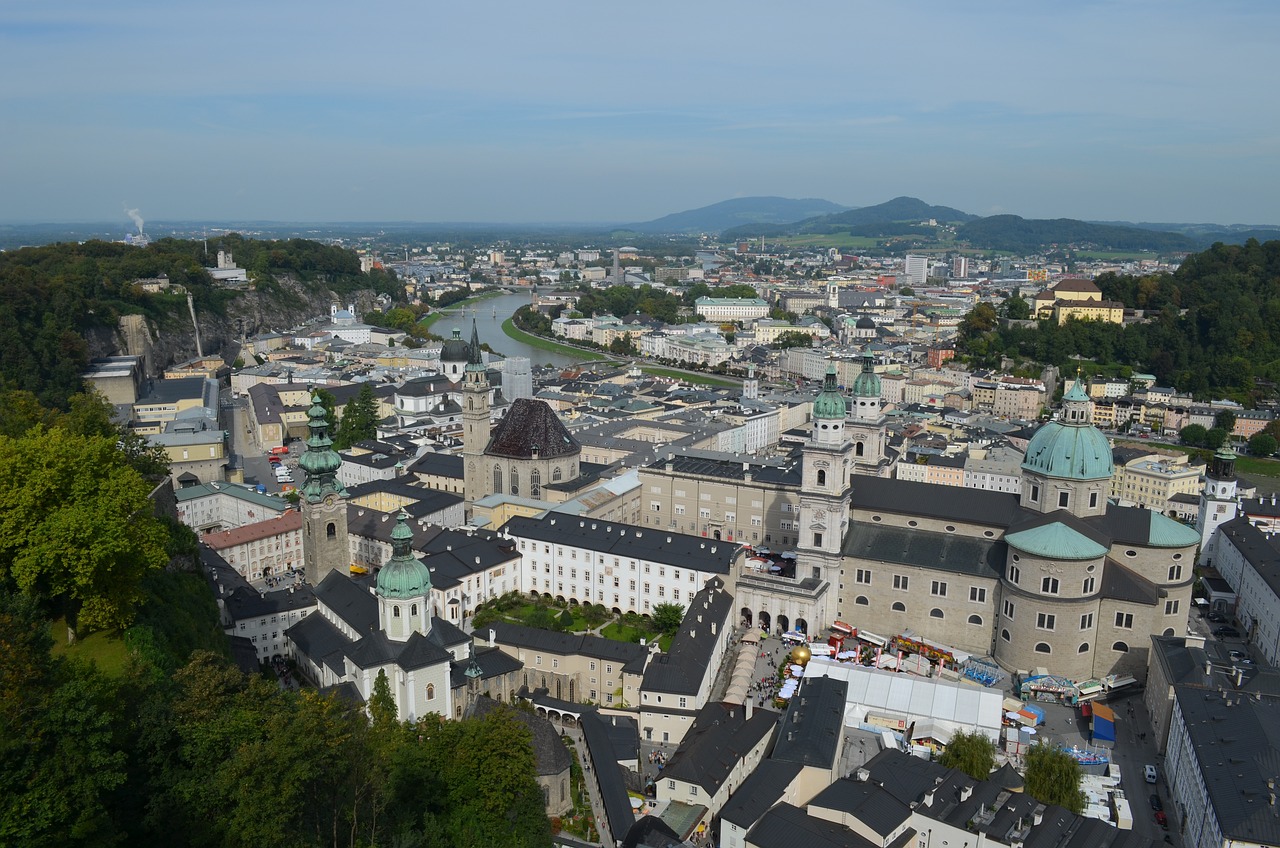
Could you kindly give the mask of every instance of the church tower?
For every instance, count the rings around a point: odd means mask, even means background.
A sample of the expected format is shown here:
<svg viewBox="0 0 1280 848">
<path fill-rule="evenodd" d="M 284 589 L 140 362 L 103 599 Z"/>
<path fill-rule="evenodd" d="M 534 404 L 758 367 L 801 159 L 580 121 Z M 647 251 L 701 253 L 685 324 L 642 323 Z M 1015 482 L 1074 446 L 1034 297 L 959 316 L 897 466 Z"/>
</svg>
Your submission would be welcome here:
<svg viewBox="0 0 1280 848">
<path fill-rule="evenodd" d="M 403 642 L 415 633 L 430 635 L 432 616 L 430 599 L 431 581 L 429 569 L 411 550 L 412 532 L 407 523 L 408 516 L 402 509 L 397 518 L 397 523 L 391 534 L 392 556 L 378 572 L 375 591 L 378 601 L 380 627 L 392 641 Z"/>
<path fill-rule="evenodd" d="M 333 448 L 328 432 L 327 413 L 317 394 L 313 393 L 309 410 L 307 449 L 298 463 L 305 476 L 300 494 L 303 519 L 305 576 L 306 582 L 316 587 L 331 570 L 348 574 L 351 559 L 348 542 L 347 517 L 347 492 L 337 477 L 342 459 Z"/>
<path fill-rule="evenodd" d="M 748 368 L 747 376 L 743 383 L 741 400 L 757 400 L 759 395 L 759 382 L 756 376 L 754 364 L 750 364 Z"/>
<path fill-rule="evenodd" d="M 482 358 L 477 329 L 473 317 L 473 329 L 468 361 L 463 378 L 463 400 L 462 404 L 464 475 L 464 497 L 468 504 L 493 493 L 490 476 L 485 469 L 484 453 L 491 437 L 490 389 Z"/>
<path fill-rule="evenodd" d="M 1201 539 L 1200 565 L 1208 565 L 1212 557 L 1211 541 L 1218 526 L 1235 518 L 1238 513 L 1238 503 L 1236 499 L 1237 481 L 1234 467 L 1236 456 L 1230 449 L 1224 447 L 1217 451 L 1210 462 L 1205 477 L 1205 484 L 1200 498 L 1196 526 Z"/>
<path fill-rule="evenodd" d="M 847 425 L 853 444 L 854 473 L 869 476 L 886 477 L 889 473 L 889 465 L 886 452 L 887 432 L 886 419 L 881 410 L 881 380 L 875 369 L 874 354 L 867 353 L 863 355 L 861 372 L 852 384 L 853 408 Z"/>
<path fill-rule="evenodd" d="M 852 467 L 852 447 L 845 430 L 847 411 L 845 399 L 837 387 L 834 363 L 830 363 L 825 377 L 823 388 L 814 403 L 811 435 L 802 448 L 802 480 L 798 531 L 796 579 L 816 578 L 827 583 L 826 591 L 816 600 L 815 619 L 807 621 L 811 634 L 837 618 L 837 594 L 844 536 L 847 530 Z"/>
</svg>

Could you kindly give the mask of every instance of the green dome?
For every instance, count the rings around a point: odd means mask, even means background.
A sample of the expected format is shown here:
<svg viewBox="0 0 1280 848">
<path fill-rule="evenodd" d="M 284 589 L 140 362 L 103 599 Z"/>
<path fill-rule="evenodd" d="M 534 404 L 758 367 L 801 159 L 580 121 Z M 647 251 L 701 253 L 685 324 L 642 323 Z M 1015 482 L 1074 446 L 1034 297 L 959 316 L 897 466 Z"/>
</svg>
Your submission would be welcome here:
<svg viewBox="0 0 1280 848">
<path fill-rule="evenodd" d="M 336 477 L 342 461 L 340 456 L 332 447 L 333 442 L 328 434 L 327 411 L 320 402 L 318 394 L 312 394 L 312 405 L 308 411 L 310 435 L 307 440 L 307 449 L 299 459 L 299 467 L 306 473 L 302 493 L 312 503 L 318 502 L 327 494 L 332 493 L 345 497 L 347 493 Z"/>
<path fill-rule="evenodd" d="M 397 518 L 397 524 L 391 535 L 393 553 L 387 563 L 379 570 L 376 581 L 376 591 L 379 596 L 399 600 L 423 597 L 429 593 L 431 588 L 430 572 L 426 565 L 411 552 L 412 532 L 407 524 L 407 516 L 402 509 Z"/>
<path fill-rule="evenodd" d="M 1004 541 L 1012 547 L 1030 555 L 1053 559 L 1086 561 L 1100 558 L 1108 554 L 1108 549 L 1062 523 L 1053 523 L 1009 534 L 1004 537 Z"/>
<path fill-rule="evenodd" d="M 855 397 L 872 397 L 879 398 L 881 394 L 881 380 L 879 376 L 874 370 L 874 358 L 867 354 L 863 359 L 862 371 L 854 381 L 852 387 L 852 392 Z"/>
<path fill-rule="evenodd" d="M 847 409 L 844 397 L 839 391 L 836 384 L 836 375 L 834 363 L 830 363 L 825 377 L 823 388 L 814 402 L 813 411 L 813 419 L 836 420 L 843 420 L 847 414 Z"/>
<path fill-rule="evenodd" d="M 1063 398 L 1063 410 L 1056 419 L 1042 426 L 1030 440 L 1022 466 L 1024 470 L 1051 478 L 1075 481 L 1109 479 L 1114 471 L 1111 446 L 1105 435 L 1091 424 L 1090 402 L 1078 380 Z"/>
</svg>

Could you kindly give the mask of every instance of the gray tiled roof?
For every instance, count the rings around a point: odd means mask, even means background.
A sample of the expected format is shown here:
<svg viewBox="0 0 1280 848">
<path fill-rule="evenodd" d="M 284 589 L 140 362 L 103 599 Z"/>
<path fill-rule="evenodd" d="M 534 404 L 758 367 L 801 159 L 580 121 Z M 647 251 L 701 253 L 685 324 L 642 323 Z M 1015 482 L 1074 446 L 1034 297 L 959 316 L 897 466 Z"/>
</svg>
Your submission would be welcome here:
<svg viewBox="0 0 1280 848">
<path fill-rule="evenodd" d="M 852 488 L 851 507 L 860 510 L 896 513 L 942 519 L 949 519 L 982 525 L 1008 527 L 1020 513 L 1017 494 L 970 489 L 911 481 L 869 477 L 857 477 Z"/>
<path fill-rule="evenodd" d="M 770 711 L 757 711 L 747 720 L 745 706 L 712 702 L 700 710 L 677 750 L 672 756 L 662 772 L 663 777 L 695 784 L 714 797 L 739 761 L 777 727 L 777 716 Z"/>
<path fill-rule="evenodd" d="M 723 641 L 727 631 L 732 629 L 732 596 L 725 590 L 723 581 L 713 577 L 705 587 L 694 596 L 674 637 L 669 651 L 654 658 L 645 670 L 641 688 L 646 692 L 672 693 L 679 695 L 695 695 L 700 691 L 705 676 L 717 672 L 710 664 L 717 642 Z"/>
<path fill-rule="evenodd" d="M 844 710 L 848 685 L 844 680 L 828 677 L 818 677 L 804 680 L 797 693 L 790 701 L 780 723 L 778 740 L 771 756 L 775 759 L 826 769 L 832 768 L 839 751 L 843 733 Z"/>
<path fill-rule="evenodd" d="M 369 590 L 342 573 L 334 571 L 326 575 L 314 589 L 316 599 L 340 618 L 357 633 L 365 634 L 373 632 L 378 624 L 377 600 Z"/>
<path fill-rule="evenodd" d="M 788 803 L 783 803 L 776 806 L 763 816 L 747 835 L 747 842 L 759 848 L 793 848 L 799 844 L 807 848 L 881 848 L 843 825 L 809 816 L 802 810 Z M 888 847 L 895 848 L 908 843 L 901 837 Z M 915 840 L 915 830 L 908 830 L 903 836 Z"/>
<path fill-rule="evenodd" d="M 855 818 L 880 836 L 886 837 L 912 817 L 910 805 L 884 791 L 873 782 L 844 778 L 836 781 L 820 792 L 809 802 L 812 807 L 839 812 Z"/>
<path fill-rule="evenodd" d="M 500 530 L 520 538 L 571 545 L 601 553 L 606 553 L 633 559 L 640 559 L 680 567 L 695 567 L 704 573 L 727 574 L 739 546 L 732 543 L 697 536 L 654 530 L 601 520 L 566 518 L 563 514 L 549 513 L 540 518 L 519 516 L 511 518 Z"/>
<path fill-rule="evenodd" d="M 1108 557 L 1105 561 L 1104 570 L 1100 588 L 1102 596 L 1109 599 L 1148 605 L 1157 604 L 1160 590 L 1154 583 L 1128 568 Z"/>
<path fill-rule="evenodd" d="M 1007 546 L 1003 541 L 970 537 L 954 533 L 921 531 L 915 528 L 895 527 L 851 520 L 843 546 L 843 554 L 864 561 L 868 560 L 945 570 L 997 579 L 1003 571 Z"/>
<path fill-rule="evenodd" d="M 749 828 L 762 817 L 767 810 L 778 802 L 803 767 L 798 763 L 766 758 L 732 795 L 720 814 L 721 818 L 743 828 Z"/>
<path fill-rule="evenodd" d="M 286 630 L 285 635 L 301 653 L 318 666 L 322 665 L 341 676 L 345 670 L 344 658 L 351 643 L 338 629 L 320 614 L 316 612 L 309 615 Z"/>
<path fill-rule="evenodd" d="M 507 622 L 498 621 L 489 625 L 499 643 L 535 651 L 543 651 L 564 656 L 585 656 L 621 664 L 627 672 L 638 673 L 643 667 L 650 648 L 638 644 L 621 642 L 590 634 L 572 634 L 534 628 Z"/>
</svg>

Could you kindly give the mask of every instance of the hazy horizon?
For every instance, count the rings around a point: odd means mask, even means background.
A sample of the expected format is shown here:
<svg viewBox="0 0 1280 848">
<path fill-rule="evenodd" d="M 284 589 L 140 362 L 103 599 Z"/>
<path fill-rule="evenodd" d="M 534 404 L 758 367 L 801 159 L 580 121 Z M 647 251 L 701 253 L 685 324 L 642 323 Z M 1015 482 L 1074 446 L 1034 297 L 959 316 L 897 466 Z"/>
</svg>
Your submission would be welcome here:
<svg viewBox="0 0 1280 848">
<path fill-rule="evenodd" d="M 578 2 L 433 6 L 394 0 L 362 4 L 228 1 L 216 7 L 154 3 L 11 0 L 0 8 L 0 98 L 6 118 L 0 132 L 0 221 L 10 224 L 118 222 L 127 229 L 129 207 L 149 221 L 597 226 L 644 221 L 742 196 L 812 197 L 863 207 L 905 194 L 974 214 L 1148 222 L 1280 225 L 1280 202 L 1266 177 L 1280 162 L 1280 115 L 1271 105 L 1269 54 L 1280 33 L 1280 5 L 1143 0 L 1052 5 L 998 0 L 977 7 L 929 0 L 906 4 L 817 1 L 794 9 L 758 2 L 657 3 L 625 9 Z"/>
</svg>

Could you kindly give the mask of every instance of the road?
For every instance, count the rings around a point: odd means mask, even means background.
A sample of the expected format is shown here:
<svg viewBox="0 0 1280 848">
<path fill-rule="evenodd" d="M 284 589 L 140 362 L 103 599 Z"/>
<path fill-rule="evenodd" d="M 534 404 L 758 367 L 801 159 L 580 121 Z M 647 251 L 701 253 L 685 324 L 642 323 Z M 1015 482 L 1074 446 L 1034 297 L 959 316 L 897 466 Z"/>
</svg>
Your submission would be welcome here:
<svg viewBox="0 0 1280 848">
<path fill-rule="evenodd" d="M 266 454 L 262 453 L 254 442 L 248 430 L 247 398 L 231 398 L 228 390 L 224 389 L 220 413 L 225 417 L 221 425 L 231 434 L 231 449 L 244 471 L 244 483 L 261 483 L 269 493 L 281 492 L 281 485 L 276 481 L 273 469 Z M 296 442 L 286 463 L 294 469 L 295 486 L 301 473 L 297 470 L 298 452 Z"/>
</svg>

